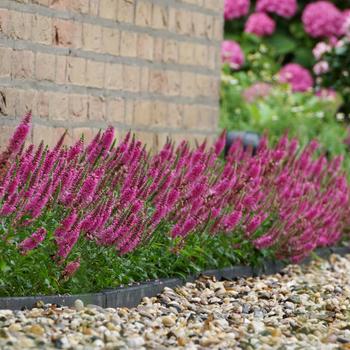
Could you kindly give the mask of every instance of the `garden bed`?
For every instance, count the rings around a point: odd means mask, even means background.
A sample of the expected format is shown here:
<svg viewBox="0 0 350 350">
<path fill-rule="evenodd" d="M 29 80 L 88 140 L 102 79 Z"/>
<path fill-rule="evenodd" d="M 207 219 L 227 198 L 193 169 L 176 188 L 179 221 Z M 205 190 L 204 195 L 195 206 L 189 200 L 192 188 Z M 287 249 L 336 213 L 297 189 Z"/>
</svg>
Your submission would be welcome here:
<svg viewBox="0 0 350 350">
<path fill-rule="evenodd" d="M 137 306 L 144 297 L 153 297 L 162 292 L 165 287 L 173 288 L 181 286 L 188 282 L 192 282 L 197 279 L 200 275 L 213 276 L 218 280 L 230 280 L 243 277 L 258 276 L 265 274 L 272 274 L 280 272 L 286 265 L 284 262 L 272 261 L 271 260 L 259 267 L 239 266 L 234 266 L 223 269 L 208 270 L 195 275 L 189 276 L 185 279 L 177 278 L 170 278 L 151 281 L 114 289 L 107 289 L 99 293 L 68 295 L 38 296 L 18 297 L 8 297 L 0 298 L 0 309 L 16 310 L 35 307 L 38 303 L 51 304 L 55 304 L 63 306 L 73 306 L 75 301 L 78 299 L 82 300 L 85 304 L 91 304 L 103 307 L 132 307 Z M 327 258 L 332 254 L 336 254 L 341 255 L 350 254 L 350 247 L 335 247 L 333 248 L 322 248 L 315 251 L 316 255 L 323 258 Z M 311 258 L 303 260 L 303 263 L 309 263 Z"/>
</svg>

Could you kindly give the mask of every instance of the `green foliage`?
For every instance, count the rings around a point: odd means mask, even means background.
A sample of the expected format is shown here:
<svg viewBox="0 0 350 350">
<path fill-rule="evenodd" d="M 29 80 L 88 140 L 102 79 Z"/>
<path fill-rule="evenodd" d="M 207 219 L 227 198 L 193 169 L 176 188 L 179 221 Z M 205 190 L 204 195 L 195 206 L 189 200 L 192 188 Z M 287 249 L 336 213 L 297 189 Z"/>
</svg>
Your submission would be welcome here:
<svg viewBox="0 0 350 350">
<path fill-rule="evenodd" d="M 344 112 L 349 120 L 350 114 L 350 47 L 350 43 L 349 39 L 343 38 L 343 45 L 338 47 L 333 48 L 331 52 L 327 53 L 322 57 L 322 61 L 328 61 L 329 69 L 327 73 L 321 75 L 319 79 L 322 86 L 331 88 L 338 92 L 342 94 L 344 100 L 344 104 L 342 108 L 342 112 Z"/>
<path fill-rule="evenodd" d="M 172 277 L 185 277 L 207 269 L 228 267 L 235 264 L 246 263 L 254 265 L 262 262 L 263 255 L 271 257 L 273 253 L 268 250 L 260 252 L 249 243 L 243 243 L 240 247 L 236 247 L 237 237 L 225 235 L 192 234 L 188 238 L 185 246 L 177 251 L 179 241 L 174 241 L 160 230 L 151 244 L 139 248 L 133 252 L 123 256 L 118 255 L 115 249 L 97 246 L 93 243 L 88 243 L 84 240 L 79 241 L 72 254 L 72 259 L 81 256 L 81 267 L 73 277 L 66 281 L 60 276 L 61 267 L 52 259 L 55 249 L 52 238 L 47 239 L 36 249 L 25 255 L 20 254 L 15 241 L 7 242 L 0 240 L 0 296 L 15 296 L 61 294 L 67 293 L 72 294 L 94 292 L 127 284 L 161 278 Z M 51 237 L 54 227 L 47 224 L 46 227 Z"/>
<path fill-rule="evenodd" d="M 292 93 L 288 87 L 277 84 L 273 85 L 271 92 L 265 98 L 259 98 L 252 102 L 247 102 L 242 95 L 245 89 L 255 82 L 257 78 L 255 74 L 240 71 L 230 75 L 224 75 L 221 90 L 221 111 L 220 126 L 229 130 L 235 130 L 252 131 L 260 133 L 267 132 L 273 143 L 288 130 L 289 136 L 297 136 L 303 145 L 315 138 L 320 141 L 324 152 L 332 154 L 347 154 L 347 149 L 343 141 L 346 137 L 347 133 L 344 123 L 336 120 L 335 115 L 341 103 L 339 95 L 335 100 L 323 100 L 311 93 Z"/>
</svg>

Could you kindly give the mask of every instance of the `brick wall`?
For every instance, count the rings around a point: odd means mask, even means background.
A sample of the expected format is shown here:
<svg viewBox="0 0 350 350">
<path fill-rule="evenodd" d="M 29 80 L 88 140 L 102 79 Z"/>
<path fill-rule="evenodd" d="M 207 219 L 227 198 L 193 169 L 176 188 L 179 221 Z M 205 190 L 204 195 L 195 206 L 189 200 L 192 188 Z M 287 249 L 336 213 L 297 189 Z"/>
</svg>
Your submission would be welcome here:
<svg viewBox="0 0 350 350">
<path fill-rule="evenodd" d="M 223 0 L 0 0 L 0 145 L 27 109 L 32 109 L 35 123 L 31 137 L 34 144 L 43 138 L 50 144 L 54 144 L 64 128 L 68 128 L 69 142 L 83 134 L 89 139 L 97 129 L 113 124 L 121 135 L 131 129 L 151 147 L 156 148 L 163 143 L 168 135 L 175 140 L 212 138 L 216 132 L 218 112 L 218 93 L 220 62 L 219 49 L 222 36 L 222 23 Z"/>
</svg>

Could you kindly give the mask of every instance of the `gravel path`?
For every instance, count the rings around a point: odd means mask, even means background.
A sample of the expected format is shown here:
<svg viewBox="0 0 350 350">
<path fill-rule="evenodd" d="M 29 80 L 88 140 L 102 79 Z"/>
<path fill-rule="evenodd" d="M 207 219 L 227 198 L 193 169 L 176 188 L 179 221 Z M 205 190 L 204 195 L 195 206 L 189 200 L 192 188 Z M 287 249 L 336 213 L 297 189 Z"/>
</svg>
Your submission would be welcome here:
<svg viewBox="0 0 350 350">
<path fill-rule="evenodd" d="M 350 349 L 350 255 L 345 258 L 333 255 L 329 261 L 319 260 L 306 267 L 289 266 L 280 274 L 265 277 L 242 279 L 238 281 L 217 282 L 210 278 L 203 277 L 195 283 L 189 283 L 184 287 L 173 290 L 166 288 L 158 298 L 145 298 L 141 305 L 133 309 L 104 309 L 91 305 L 84 306 L 77 300 L 75 309 L 59 308 L 48 305 L 28 311 L 0 311 L 0 349 L 7 349 L 130 349 L 206 349 Z"/>
</svg>

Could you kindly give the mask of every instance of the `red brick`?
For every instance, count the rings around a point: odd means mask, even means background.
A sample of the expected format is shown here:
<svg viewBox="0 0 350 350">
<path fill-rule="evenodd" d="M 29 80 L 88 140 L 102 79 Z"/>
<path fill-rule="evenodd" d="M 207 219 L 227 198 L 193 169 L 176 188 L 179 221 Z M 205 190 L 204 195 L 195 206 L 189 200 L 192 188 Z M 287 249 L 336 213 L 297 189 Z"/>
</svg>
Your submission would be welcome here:
<svg viewBox="0 0 350 350">
<path fill-rule="evenodd" d="M 34 72 L 34 56 L 33 52 L 29 51 L 20 51 L 14 50 L 12 53 L 12 61 L 11 74 L 13 78 L 20 79 L 29 79 L 33 78 Z"/>
<path fill-rule="evenodd" d="M 149 91 L 153 93 L 166 93 L 168 84 L 168 80 L 166 72 L 161 70 L 150 70 L 150 72 Z"/>
<path fill-rule="evenodd" d="M 114 97 L 116 98 L 114 98 L 112 97 L 107 99 L 107 111 L 106 120 L 113 122 L 122 122 L 124 121 L 125 107 L 125 102 L 123 98 Z"/>
<path fill-rule="evenodd" d="M 9 135 L 11 135 L 14 133 L 15 127 L 1 125 L 0 128 L 0 152 L 5 151 L 9 141 Z M 1 111 L 0 114 L 1 116 Z"/>
<path fill-rule="evenodd" d="M 168 27 L 169 21 L 169 16 L 168 7 L 155 4 L 153 4 L 152 23 L 152 27 L 158 29 L 165 29 Z"/>
<path fill-rule="evenodd" d="M 82 47 L 82 25 L 81 23 L 69 20 L 55 19 L 53 23 L 53 41 L 55 45 L 67 47 L 80 48 Z"/>
<path fill-rule="evenodd" d="M 56 56 L 56 71 L 55 82 L 58 84 L 64 84 L 68 81 L 67 72 L 67 57 L 65 56 Z"/>
<path fill-rule="evenodd" d="M 198 107 L 194 105 L 186 105 L 184 106 L 183 125 L 185 129 L 196 129 L 198 124 Z"/>
<path fill-rule="evenodd" d="M 92 51 L 94 52 L 98 52 L 101 50 L 102 42 L 102 31 L 101 26 L 92 25 L 88 23 L 84 23 L 83 26 L 83 46 L 84 50 Z"/>
<path fill-rule="evenodd" d="M 117 19 L 117 8 L 118 4 L 117 0 L 100 0 L 99 15 L 100 17 L 108 19 L 115 20 Z"/>
<path fill-rule="evenodd" d="M 8 25 L 9 27 L 9 17 L 10 19 L 9 11 L 6 9 L 0 9 L 0 33 L 5 33 L 3 34 L 7 35 L 9 31 Z"/>
<path fill-rule="evenodd" d="M 138 66 L 124 65 L 123 68 L 123 89 L 126 91 L 134 92 L 138 92 L 140 89 L 140 67 Z"/>
<path fill-rule="evenodd" d="M 12 49 L 3 47 L 0 47 L 0 77 L 9 77 L 11 74 L 11 65 Z"/>
<path fill-rule="evenodd" d="M 99 0 L 90 0 L 89 13 L 92 16 L 98 16 L 99 12 Z"/>
<path fill-rule="evenodd" d="M 89 60 L 87 60 L 86 81 L 87 86 L 99 88 L 102 88 L 104 85 L 104 74 L 105 64 L 104 62 L 100 62 Z"/>
<path fill-rule="evenodd" d="M 120 55 L 126 57 L 136 57 L 137 51 L 137 33 L 127 31 L 123 31 L 121 32 L 120 45 Z"/>
<path fill-rule="evenodd" d="M 192 15 L 192 26 L 194 29 L 194 35 L 198 37 L 204 37 L 206 32 L 206 15 L 199 13 L 193 12 Z"/>
<path fill-rule="evenodd" d="M 49 0 L 49 6 L 54 9 L 61 10 L 69 10 L 72 0 Z"/>
<path fill-rule="evenodd" d="M 140 75 L 141 77 L 140 90 L 142 92 L 148 92 L 149 84 L 150 69 L 148 67 L 144 66 L 141 67 L 141 71 Z"/>
<path fill-rule="evenodd" d="M 180 9 L 179 8 L 176 12 L 175 18 L 176 22 L 176 32 L 180 34 L 184 34 L 186 35 L 191 34 L 192 30 L 192 22 L 191 15 L 188 11 Z"/>
<path fill-rule="evenodd" d="M 120 41 L 120 33 L 118 29 L 105 27 L 103 28 L 102 29 L 102 51 L 105 53 L 111 54 L 117 56 L 119 55 L 120 49 L 119 51 Z"/>
<path fill-rule="evenodd" d="M 16 105 L 15 112 L 16 110 L 16 116 L 21 116 L 25 115 L 28 111 L 32 111 L 33 115 L 37 114 L 36 106 L 37 108 L 37 91 L 35 90 L 18 90 L 18 99 Z"/>
<path fill-rule="evenodd" d="M 153 117 L 154 121 L 154 125 L 163 127 L 168 126 L 168 120 L 167 122 L 168 112 L 168 105 L 166 102 L 158 101 L 153 101 L 151 105 L 151 110 Z"/>
<path fill-rule="evenodd" d="M 49 116 L 49 105 L 50 95 L 48 92 L 44 91 L 38 91 L 37 100 L 37 115 L 42 118 L 48 118 Z"/>
<path fill-rule="evenodd" d="M 123 66 L 119 64 L 106 63 L 105 74 L 105 88 L 119 90 L 123 88 Z"/>
<path fill-rule="evenodd" d="M 149 60 L 149 61 L 153 61 L 154 51 L 154 38 L 150 35 L 146 33 L 140 33 L 138 34 L 137 45 L 137 57 Z"/>
<path fill-rule="evenodd" d="M 136 25 L 142 26 L 146 26 L 147 27 L 151 25 L 152 19 L 152 3 L 148 1 L 145 1 L 141 0 L 137 2 L 136 7 L 136 14 L 135 21 Z"/>
<path fill-rule="evenodd" d="M 53 41 L 52 26 L 52 19 L 49 17 L 37 15 L 32 16 L 32 39 L 33 41 L 38 43 L 47 45 L 51 45 Z"/>
<path fill-rule="evenodd" d="M 36 73 L 36 79 L 40 81 L 41 80 L 54 81 L 55 79 L 55 66 L 56 56 L 51 54 L 47 54 L 38 52 L 36 55 L 35 69 Z"/>
<path fill-rule="evenodd" d="M 88 119 L 91 120 L 104 120 L 106 116 L 106 107 L 105 98 L 102 96 L 89 96 L 88 103 Z"/>
<path fill-rule="evenodd" d="M 16 106 L 18 103 L 18 91 L 17 89 L 7 88 L 1 88 L 0 92 L 1 94 L 1 100 L 3 101 L 1 105 L 0 115 L 10 116 L 11 117 L 15 117 L 16 115 Z"/>
<path fill-rule="evenodd" d="M 180 42 L 179 45 L 179 63 L 181 64 L 185 64 L 189 65 L 193 64 L 194 56 L 194 46 L 192 43 L 188 42 Z"/>
<path fill-rule="evenodd" d="M 32 15 L 26 13 L 14 11 L 10 11 L 10 19 L 8 24 L 9 26 L 9 32 L 10 36 L 16 39 L 28 40 L 31 36 L 31 29 Z"/>
<path fill-rule="evenodd" d="M 194 73 L 186 72 L 182 72 L 181 77 L 181 95 L 187 97 L 194 97 L 196 93 L 196 76 Z"/>
<path fill-rule="evenodd" d="M 69 118 L 68 107 L 68 94 L 57 92 L 50 92 L 49 95 L 49 118 L 52 120 L 66 120 Z"/>
<path fill-rule="evenodd" d="M 137 103 L 133 100 L 129 100 L 128 98 L 125 103 L 125 113 L 124 120 L 126 124 L 131 126 L 131 128 L 133 124 L 134 112 L 135 103 Z"/>
<path fill-rule="evenodd" d="M 88 97 L 84 95 L 78 94 L 70 94 L 69 97 L 68 106 L 69 110 L 68 110 L 70 118 L 83 119 L 83 120 L 87 119 L 88 99 Z"/>
<path fill-rule="evenodd" d="M 174 127 L 178 128 L 182 126 L 183 120 L 183 106 L 178 104 L 172 103 L 168 105 L 167 117 L 166 119 L 169 127 Z"/>
<path fill-rule="evenodd" d="M 78 12 L 82 14 L 88 14 L 89 12 L 89 0 L 71 0 L 71 5 L 70 5 L 72 10 Z"/>
<path fill-rule="evenodd" d="M 197 65 L 202 66 L 206 66 L 207 64 L 208 58 L 208 54 L 207 45 L 203 45 L 199 44 L 194 47 L 194 63 Z"/>
<path fill-rule="evenodd" d="M 49 6 L 50 0 L 32 0 L 33 2 L 33 3 L 45 6 Z"/>
<path fill-rule="evenodd" d="M 163 61 L 167 63 L 177 63 L 179 59 L 178 46 L 178 42 L 175 40 L 168 39 L 164 41 L 164 46 Z"/>
<path fill-rule="evenodd" d="M 119 22 L 132 23 L 134 22 L 134 14 L 135 0 L 119 0 L 118 8 L 117 13 L 117 19 Z"/>
<path fill-rule="evenodd" d="M 176 71 L 167 71 L 167 75 L 168 85 L 167 94 L 171 96 L 179 96 L 181 92 L 181 73 L 180 73 Z"/>
<path fill-rule="evenodd" d="M 154 43 L 154 60 L 160 62 L 163 60 L 163 39 L 160 37 L 156 37 Z"/>
<path fill-rule="evenodd" d="M 85 77 L 86 73 L 86 60 L 82 58 L 74 57 L 67 57 L 67 81 L 73 84 L 78 85 L 85 85 L 86 81 Z"/>
<path fill-rule="evenodd" d="M 223 19 L 221 18 L 214 18 L 213 31 L 213 39 L 220 41 L 222 40 L 223 36 Z"/>
<path fill-rule="evenodd" d="M 135 102 L 134 111 L 133 124 L 136 126 L 152 126 L 154 121 L 153 116 L 152 105 L 151 101 L 143 100 L 138 100 Z"/>
<path fill-rule="evenodd" d="M 55 146 L 62 135 L 65 131 L 65 129 L 63 128 L 59 128 L 40 125 L 35 124 L 33 127 L 33 141 L 34 145 L 38 146 L 43 139 L 45 144 L 46 145 L 51 148 Z"/>
<path fill-rule="evenodd" d="M 208 39 L 212 39 L 213 37 L 214 19 L 212 16 L 207 16 L 206 19 L 206 25 L 205 34 Z"/>
</svg>

